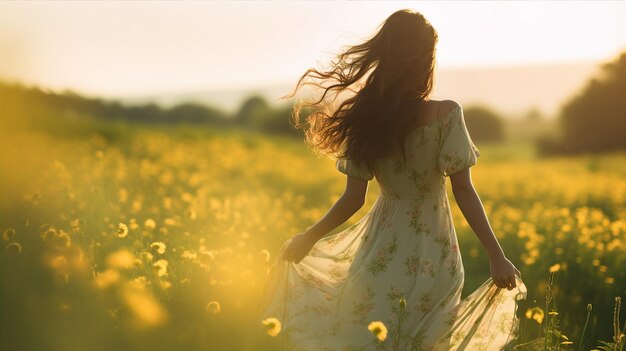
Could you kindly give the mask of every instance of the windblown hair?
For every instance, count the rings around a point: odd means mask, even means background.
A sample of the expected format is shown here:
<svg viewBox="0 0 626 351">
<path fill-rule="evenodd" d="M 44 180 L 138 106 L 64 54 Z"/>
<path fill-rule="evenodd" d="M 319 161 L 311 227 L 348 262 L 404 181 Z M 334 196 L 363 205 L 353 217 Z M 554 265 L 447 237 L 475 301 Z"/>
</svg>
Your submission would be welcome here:
<svg viewBox="0 0 626 351">
<path fill-rule="evenodd" d="M 376 34 L 361 44 L 349 47 L 336 57 L 330 70 L 321 72 L 313 68 L 308 69 L 300 78 L 293 92 L 281 98 L 293 97 L 302 85 L 312 85 L 324 89 L 323 95 L 315 102 L 305 101 L 294 104 L 291 116 L 291 123 L 295 128 L 303 130 L 307 143 L 320 153 L 362 162 L 372 169 L 375 159 L 389 156 L 400 150 L 404 156 L 404 143 L 413 125 L 417 122 L 416 109 L 430 98 L 434 84 L 435 52 L 438 34 L 421 13 L 404 9 L 394 13 L 385 20 Z M 344 100 L 337 109 L 332 106 L 338 95 L 346 90 L 356 94 Z M 301 84 L 306 77 L 330 82 L 327 87 L 317 82 Z M 330 104 L 322 104 L 328 92 L 335 89 L 335 96 Z M 311 112 L 304 120 L 300 118 L 300 111 L 304 108 L 311 108 Z"/>
</svg>

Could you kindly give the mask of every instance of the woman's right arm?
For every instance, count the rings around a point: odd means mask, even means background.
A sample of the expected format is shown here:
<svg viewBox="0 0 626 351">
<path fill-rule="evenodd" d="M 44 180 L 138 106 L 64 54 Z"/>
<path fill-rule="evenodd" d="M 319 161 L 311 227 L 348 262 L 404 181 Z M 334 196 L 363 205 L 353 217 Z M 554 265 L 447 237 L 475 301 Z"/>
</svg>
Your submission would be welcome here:
<svg viewBox="0 0 626 351">
<path fill-rule="evenodd" d="M 305 235 L 312 238 L 315 242 L 337 227 L 346 221 L 364 205 L 368 185 L 368 181 L 347 175 L 346 186 L 343 194 L 322 218 L 305 231 Z"/>
<path fill-rule="evenodd" d="M 289 244 L 282 249 L 280 255 L 286 260 L 298 263 L 307 255 L 318 240 L 347 220 L 363 206 L 369 181 L 351 176 L 347 176 L 346 188 L 343 194 L 323 217 L 303 233 L 296 234 L 295 236 L 288 240 Z"/>
</svg>

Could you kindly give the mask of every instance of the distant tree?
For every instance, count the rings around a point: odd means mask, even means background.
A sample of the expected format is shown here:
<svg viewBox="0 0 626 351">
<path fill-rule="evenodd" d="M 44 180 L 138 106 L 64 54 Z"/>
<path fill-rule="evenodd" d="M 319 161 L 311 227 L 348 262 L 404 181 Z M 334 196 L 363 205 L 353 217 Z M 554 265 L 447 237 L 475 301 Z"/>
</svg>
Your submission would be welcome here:
<svg viewBox="0 0 626 351">
<path fill-rule="evenodd" d="M 301 136 L 302 132 L 292 127 L 290 123 L 290 115 L 292 110 L 292 106 L 287 106 L 273 110 L 264 116 L 263 121 L 261 125 L 261 130 L 268 133 L 276 134 L 280 134 L 294 136 Z"/>
<path fill-rule="evenodd" d="M 113 101 L 108 103 L 106 108 L 107 114 L 108 117 L 112 119 L 124 119 L 125 117 L 126 107 L 122 105 L 119 101 Z"/>
<path fill-rule="evenodd" d="M 605 63 L 601 66 L 602 70 L 600 75 L 591 79 L 581 92 L 565 103 L 560 110 L 559 119 L 563 137 L 563 148 L 573 152 L 596 152 L 622 149 L 626 149 L 626 52 L 622 52 L 614 62 Z"/>
<path fill-rule="evenodd" d="M 463 110 L 467 128 L 471 136 L 473 141 L 479 142 L 486 141 L 502 141 L 504 138 L 504 126 L 503 119 L 497 114 L 488 108 L 487 107 L 478 105 L 479 106 L 472 106 Z"/>
<path fill-rule="evenodd" d="M 228 124 L 231 120 L 229 115 L 217 108 L 194 103 L 181 103 L 167 110 L 162 108 L 153 102 L 141 105 L 126 106 L 116 100 L 108 101 L 96 98 L 89 98 L 67 89 L 60 93 L 45 88 L 33 87 L 27 87 L 20 83 L 9 83 L 0 80 L 0 92 L 3 98 L 8 97 L 15 101 L 27 101 L 24 105 L 31 108 L 38 106 L 39 110 L 58 111 L 58 115 L 77 116 L 83 117 L 88 116 L 98 118 L 106 121 L 115 120 L 122 120 L 145 123 L 190 123 L 194 124 L 205 123 L 220 126 Z M 35 118 L 32 112 L 28 114 L 31 119 Z"/>
<path fill-rule="evenodd" d="M 127 115 L 129 116 L 128 120 L 139 122 L 148 122 L 146 123 L 155 122 L 161 122 L 165 120 L 165 113 L 159 106 L 154 103 L 151 103 L 138 106 L 131 106 L 127 108 Z"/>
<path fill-rule="evenodd" d="M 0 80 L 0 95 L 3 101 L 12 101 L 11 108 L 28 109 L 27 113 L 22 111 L 21 115 L 28 116 L 29 121 L 20 121 L 25 125 L 32 121 L 41 122 L 45 122 L 49 125 L 60 125 L 73 119 L 79 119 L 92 117 L 106 121 L 128 121 L 147 124 L 204 124 L 214 127 L 243 127 L 267 133 L 300 136 L 300 133 L 290 126 L 290 119 L 291 107 L 272 108 L 262 96 L 252 96 L 246 99 L 236 113 L 232 116 L 215 107 L 207 106 L 190 102 L 182 103 L 168 109 L 163 108 L 153 102 L 141 105 L 126 106 L 118 101 L 108 101 L 95 98 L 88 98 L 70 90 L 66 90 L 60 93 L 45 88 L 27 87 L 19 83 L 11 83 Z"/>
<path fill-rule="evenodd" d="M 247 125 L 249 126 L 254 124 L 259 125 L 267 114 L 270 113 L 271 109 L 267 102 L 263 97 L 258 95 L 254 95 L 246 99 L 241 105 L 239 109 L 236 113 L 234 119 L 234 123 L 242 125 Z"/>
</svg>

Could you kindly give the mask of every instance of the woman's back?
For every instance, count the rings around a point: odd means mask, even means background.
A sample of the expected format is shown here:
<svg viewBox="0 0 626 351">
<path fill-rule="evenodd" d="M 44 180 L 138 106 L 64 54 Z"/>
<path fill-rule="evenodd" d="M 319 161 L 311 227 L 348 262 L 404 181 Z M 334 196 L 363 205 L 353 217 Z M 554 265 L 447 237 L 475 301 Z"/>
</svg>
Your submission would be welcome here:
<svg viewBox="0 0 626 351">
<path fill-rule="evenodd" d="M 445 100 L 439 101 L 429 100 L 421 111 L 418 111 L 420 121 L 410 132 L 405 142 L 406 162 L 400 154 L 376 160 L 373 170 L 369 170 L 362 164 L 353 162 L 349 160 L 338 160 L 337 167 L 341 172 L 354 174 L 363 179 L 376 179 L 379 184 L 383 196 L 387 197 L 412 199 L 438 197 L 445 194 L 445 176 L 450 175 L 474 165 L 480 153 L 473 143 L 465 125 L 462 106 L 453 100 Z"/>
</svg>

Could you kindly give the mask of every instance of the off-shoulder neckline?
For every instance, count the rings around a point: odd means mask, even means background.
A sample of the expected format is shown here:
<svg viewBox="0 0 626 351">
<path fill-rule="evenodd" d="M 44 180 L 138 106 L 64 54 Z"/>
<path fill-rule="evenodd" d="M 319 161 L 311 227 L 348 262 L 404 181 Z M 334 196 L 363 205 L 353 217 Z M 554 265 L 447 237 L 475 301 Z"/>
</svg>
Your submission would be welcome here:
<svg viewBox="0 0 626 351">
<path fill-rule="evenodd" d="M 435 125 L 442 120 L 446 119 L 456 111 L 460 108 L 460 105 L 456 105 L 453 109 L 450 110 L 447 114 L 442 117 L 439 117 L 422 126 L 414 127 L 415 130 L 418 130 L 427 128 Z"/>
</svg>

